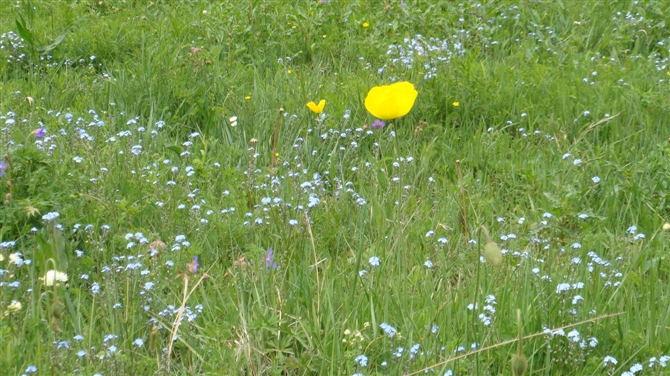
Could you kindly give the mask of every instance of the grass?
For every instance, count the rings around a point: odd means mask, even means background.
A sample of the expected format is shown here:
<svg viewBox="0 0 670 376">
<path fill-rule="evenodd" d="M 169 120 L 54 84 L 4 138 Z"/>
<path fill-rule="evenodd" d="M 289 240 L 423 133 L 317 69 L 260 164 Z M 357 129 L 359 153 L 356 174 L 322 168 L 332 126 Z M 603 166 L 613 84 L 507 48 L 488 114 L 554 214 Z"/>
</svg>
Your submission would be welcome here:
<svg viewBox="0 0 670 376">
<path fill-rule="evenodd" d="M 669 233 L 661 229 L 670 219 L 668 118 L 670 22 L 663 1 L 510 2 L 442 1 L 305 2 L 289 6 L 285 2 L 245 0 L 229 2 L 118 1 L 0 3 L 0 151 L 7 165 L 0 180 L 0 368 L 10 374 L 339 374 L 389 375 L 431 372 L 438 374 L 511 374 L 511 357 L 517 352 L 517 309 L 521 314 L 528 374 L 666 374 L 670 345 Z M 378 131 L 362 103 L 370 87 L 401 80 L 411 81 L 420 93 L 411 113 Z M 483 261 L 484 225 L 505 254 L 498 269 Z M 311 113 L 305 103 L 326 99 L 325 116 Z M 48 283 L 50 269 L 66 273 L 68 282 Z M 271 158 L 278 117 L 275 169 Z M 188 266 L 196 255 L 200 266 L 195 274 Z M 30 133 L 42 126 L 47 134 L 41 139 Z M 276 270 L 266 262 L 269 247 Z"/>
</svg>

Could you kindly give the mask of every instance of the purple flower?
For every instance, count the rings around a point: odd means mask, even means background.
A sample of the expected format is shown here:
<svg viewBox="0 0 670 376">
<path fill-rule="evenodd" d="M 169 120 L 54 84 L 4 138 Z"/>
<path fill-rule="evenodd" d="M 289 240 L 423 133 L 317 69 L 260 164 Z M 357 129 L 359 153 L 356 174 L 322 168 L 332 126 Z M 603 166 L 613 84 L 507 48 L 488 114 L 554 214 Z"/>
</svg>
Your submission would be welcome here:
<svg viewBox="0 0 670 376">
<path fill-rule="evenodd" d="M 4 174 L 4 171 L 7 169 L 7 165 L 4 161 L 0 161 L 0 176 L 1 178 Z"/>
<path fill-rule="evenodd" d="M 384 127 L 386 123 L 381 120 L 377 119 L 371 124 L 371 128 L 374 129 L 380 129 Z"/>
<path fill-rule="evenodd" d="M 198 262 L 198 256 L 193 256 L 193 261 L 187 265 L 189 270 L 192 274 L 196 274 L 198 269 L 200 265 Z"/>
<path fill-rule="evenodd" d="M 271 248 L 269 248 L 267 252 L 265 257 L 266 267 L 269 270 L 275 269 L 277 268 L 277 264 L 276 261 L 273 260 L 273 249 Z"/>
<path fill-rule="evenodd" d="M 44 138 L 46 131 L 44 127 L 41 127 L 36 129 L 31 132 L 32 135 L 39 139 Z"/>
</svg>

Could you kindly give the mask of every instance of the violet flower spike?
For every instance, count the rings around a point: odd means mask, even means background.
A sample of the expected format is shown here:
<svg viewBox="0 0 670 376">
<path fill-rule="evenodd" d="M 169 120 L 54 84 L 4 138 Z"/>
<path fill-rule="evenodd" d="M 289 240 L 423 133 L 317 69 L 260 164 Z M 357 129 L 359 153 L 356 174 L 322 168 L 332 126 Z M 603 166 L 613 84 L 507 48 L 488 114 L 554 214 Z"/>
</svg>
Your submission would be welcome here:
<svg viewBox="0 0 670 376">
<path fill-rule="evenodd" d="M 0 176 L 1 178 L 4 174 L 4 171 L 7 169 L 7 165 L 4 161 L 0 161 Z"/>
<path fill-rule="evenodd" d="M 385 126 L 385 122 L 381 120 L 377 119 L 373 122 L 372 121 L 371 128 L 374 129 L 380 129 L 384 127 Z"/>
<path fill-rule="evenodd" d="M 46 131 L 44 127 L 40 127 L 32 131 L 31 134 L 37 138 L 40 139 L 44 138 Z"/>
<path fill-rule="evenodd" d="M 198 269 L 200 265 L 198 262 L 198 256 L 193 256 L 193 261 L 187 265 L 189 270 L 192 274 L 196 274 Z"/>
<path fill-rule="evenodd" d="M 277 263 L 273 259 L 273 249 L 269 248 L 267 252 L 265 257 L 266 267 L 268 270 L 272 270 L 277 268 Z"/>
</svg>

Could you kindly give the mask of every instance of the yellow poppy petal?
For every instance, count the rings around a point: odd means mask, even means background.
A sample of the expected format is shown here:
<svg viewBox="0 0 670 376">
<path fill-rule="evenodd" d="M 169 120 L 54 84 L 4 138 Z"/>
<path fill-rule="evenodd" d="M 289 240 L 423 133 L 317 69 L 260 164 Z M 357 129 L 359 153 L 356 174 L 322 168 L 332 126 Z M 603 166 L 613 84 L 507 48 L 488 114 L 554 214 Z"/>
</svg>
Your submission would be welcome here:
<svg viewBox="0 0 670 376">
<path fill-rule="evenodd" d="M 318 105 L 313 102 L 310 102 L 306 104 L 309 109 L 313 112 L 317 114 L 321 113 L 324 110 L 326 102 L 325 100 L 321 100 Z"/>
<path fill-rule="evenodd" d="M 364 104 L 367 110 L 374 116 L 382 120 L 390 120 L 404 116 L 412 109 L 418 94 L 414 87 L 411 83 L 405 81 L 392 84 L 373 87 L 369 92 L 365 100 Z"/>
<path fill-rule="evenodd" d="M 318 109 L 317 105 L 313 102 L 310 102 L 305 105 L 310 109 L 310 110 L 316 113 L 318 113 Z"/>
</svg>

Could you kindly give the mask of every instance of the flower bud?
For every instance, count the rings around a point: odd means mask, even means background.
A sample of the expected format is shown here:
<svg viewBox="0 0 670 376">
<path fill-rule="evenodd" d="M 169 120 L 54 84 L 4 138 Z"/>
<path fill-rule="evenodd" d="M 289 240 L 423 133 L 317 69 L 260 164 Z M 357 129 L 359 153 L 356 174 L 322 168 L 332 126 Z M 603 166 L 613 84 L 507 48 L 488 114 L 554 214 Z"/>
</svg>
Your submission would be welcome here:
<svg viewBox="0 0 670 376">
<path fill-rule="evenodd" d="M 149 347 L 151 352 L 154 353 L 156 352 L 156 340 L 158 332 L 158 327 L 154 324 L 151 329 L 149 337 Z"/>
<path fill-rule="evenodd" d="M 528 362 L 525 356 L 522 354 L 520 355 L 516 354 L 512 356 L 512 372 L 513 376 L 523 376 L 528 367 Z"/>
<path fill-rule="evenodd" d="M 494 267 L 498 267 L 501 266 L 503 256 L 500 247 L 496 243 L 491 241 L 487 241 L 484 246 L 484 251 L 483 251 L 486 261 Z"/>
<path fill-rule="evenodd" d="M 62 304 L 56 301 L 54 301 L 51 307 L 52 313 L 53 318 L 57 319 L 61 319 L 63 315 L 63 312 L 64 308 Z"/>
<path fill-rule="evenodd" d="M 662 227 L 663 231 L 670 231 L 670 223 L 664 223 Z"/>
</svg>

